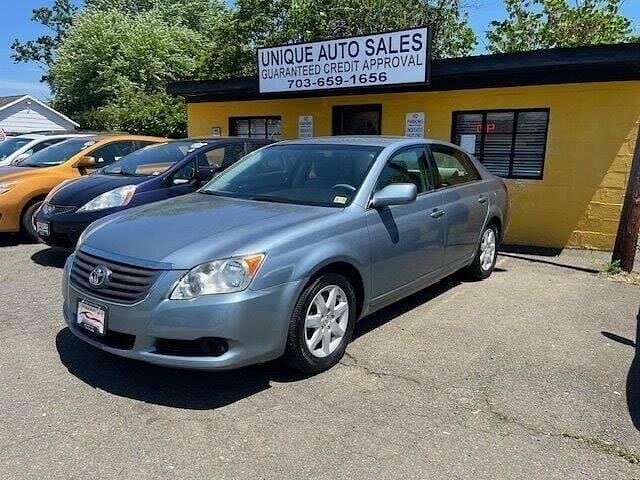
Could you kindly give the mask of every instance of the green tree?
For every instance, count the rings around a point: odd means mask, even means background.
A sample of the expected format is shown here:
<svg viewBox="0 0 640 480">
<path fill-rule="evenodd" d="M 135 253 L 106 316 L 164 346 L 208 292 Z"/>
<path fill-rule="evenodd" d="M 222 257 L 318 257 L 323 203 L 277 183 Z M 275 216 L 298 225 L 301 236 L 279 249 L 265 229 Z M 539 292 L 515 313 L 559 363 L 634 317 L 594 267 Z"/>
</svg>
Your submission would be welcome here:
<svg viewBox="0 0 640 480">
<path fill-rule="evenodd" d="M 620 13 L 621 0 L 576 0 L 574 6 L 567 0 L 504 0 L 508 19 L 491 22 L 491 29 L 487 31 L 488 49 L 494 53 L 535 50 L 537 49 L 623 42 L 633 40 L 630 20 Z"/>
<path fill-rule="evenodd" d="M 92 128 L 106 128 L 129 131 L 131 124 L 124 121 L 127 114 L 138 117 L 144 112 L 165 112 L 167 106 L 184 108 L 164 95 L 166 83 L 180 79 L 194 77 L 202 65 L 208 45 L 207 38 L 187 27 L 167 24 L 156 11 L 149 11 L 132 16 L 116 10 L 101 11 L 89 9 L 77 17 L 64 42 L 58 50 L 56 61 L 50 68 L 49 81 L 54 93 L 54 106 L 80 120 L 83 125 Z M 182 113 L 174 117 L 165 117 L 170 122 L 162 132 L 155 126 L 152 133 L 176 134 L 179 125 L 183 125 Z M 149 108 L 142 108 L 141 99 L 150 102 Z M 136 127 L 135 131 L 142 133 L 143 129 Z"/>
<path fill-rule="evenodd" d="M 45 72 L 44 80 L 46 80 L 46 73 L 48 69 L 54 61 L 56 49 L 62 44 L 67 32 L 72 24 L 73 18 L 77 10 L 71 0 L 56 0 L 51 8 L 45 7 L 34 9 L 32 13 L 32 21 L 40 24 L 48 28 L 52 34 L 41 35 L 35 39 L 24 42 L 15 39 L 11 47 L 13 51 L 12 58 L 15 62 L 23 63 L 30 62 L 37 62 L 42 66 Z"/>
</svg>

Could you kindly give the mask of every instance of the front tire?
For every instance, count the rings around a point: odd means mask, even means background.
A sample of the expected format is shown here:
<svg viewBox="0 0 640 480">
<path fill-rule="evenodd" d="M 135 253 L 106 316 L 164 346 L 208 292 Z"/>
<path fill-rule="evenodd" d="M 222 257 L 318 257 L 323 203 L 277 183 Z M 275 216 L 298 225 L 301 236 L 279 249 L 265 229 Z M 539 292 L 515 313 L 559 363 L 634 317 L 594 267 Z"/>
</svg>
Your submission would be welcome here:
<svg viewBox="0 0 640 480">
<path fill-rule="evenodd" d="M 345 276 L 335 273 L 328 273 L 320 276 L 306 286 L 295 305 L 289 328 L 286 348 L 284 357 L 289 366 L 306 374 L 317 374 L 337 364 L 342 357 L 351 338 L 356 319 L 356 295 L 353 287 Z"/>
<path fill-rule="evenodd" d="M 36 213 L 42 204 L 42 201 L 36 201 L 27 207 L 24 211 L 21 220 L 22 232 L 24 236 L 28 241 L 35 242 L 41 242 L 41 240 L 37 234 L 35 224 L 35 220 L 34 218 Z"/>
<path fill-rule="evenodd" d="M 469 274 L 474 278 L 480 280 L 487 278 L 491 275 L 495 267 L 497 257 L 498 237 L 499 233 L 495 224 L 491 223 L 484 228 L 476 255 L 473 262 L 468 269 Z"/>
</svg>

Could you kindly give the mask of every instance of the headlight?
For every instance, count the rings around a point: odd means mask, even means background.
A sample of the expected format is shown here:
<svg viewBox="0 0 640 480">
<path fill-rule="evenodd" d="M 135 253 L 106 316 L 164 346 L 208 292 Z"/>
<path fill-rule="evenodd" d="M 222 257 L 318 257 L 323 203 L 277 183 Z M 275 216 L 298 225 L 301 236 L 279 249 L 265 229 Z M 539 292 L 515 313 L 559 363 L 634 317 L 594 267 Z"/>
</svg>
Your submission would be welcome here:
<svg viewBox="0 0 640 480">
<path fill-rule="evenodd" d="M 78 212 L 86 212 L 99 210 L 127 205 L 131 200 L 136 190 L 136 185 L 126 185 L 102 194 L 90 201 L 79 209 Z"/>
<path fill-rule="evenodd" d="M 190 270 L 180 281 L 174 289 L 170 298 L 174 300 L 185 300 L 194 298 L 204 295 L 237 292 L 246 289 L 262 264 L 265 257 L 265 254 L 255 254 L 239 257 L 235 257 L 204 263 Z"/>
<path fill-rule="evenodd" d="M 14 181 L 10 182 L 0 183 L 0 194 L 6 193 L 8 191 L 20 181 Z"/>
</svg>

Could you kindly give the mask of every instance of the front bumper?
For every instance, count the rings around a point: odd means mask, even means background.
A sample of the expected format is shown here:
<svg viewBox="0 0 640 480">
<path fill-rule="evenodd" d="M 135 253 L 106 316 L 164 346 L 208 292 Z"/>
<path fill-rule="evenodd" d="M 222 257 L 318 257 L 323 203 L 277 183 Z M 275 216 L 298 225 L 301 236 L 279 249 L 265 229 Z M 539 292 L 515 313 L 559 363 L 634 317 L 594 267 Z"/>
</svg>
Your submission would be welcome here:
<svg viewBox="0 0 640 480">
<path fill-rule="evenodd" d="M 166 271 L 161 274 L 145 299 L 134 305 L 122 305 L 100 299 L 69 284 L 69 271 L 73 258 L 72 254 L 65 267 L 63 286 L 64 302 L 63 313 L 70 330 L 82 340 L 110 353 L 159 365 L 181 368 L 219 370 L 231 369 L 278 358 L 284 353 L 291 312 L 302 286 L 299 282 L 293 282 L 261 290 L 248 289 L 243 292 L 205 296 L 188 301 L 169 300 L 168 296 L 177 282 L 186 272 L 182 271 Z M 229 347 L 224 353 L 210 356 L 202 355 L 197 356 L 169 354 L 159 352 L 159 344 L 168 340 L 179 340 L 195 341 L 203 338 L 214 338 L 223 340 Z M 105 307 L 107 311 L 107 336 L 99 337 L 85 330 L 76 323 L 77 304 L 80 299 Z"/>
<path fill-rule="evenodd" d="M 74 247 L 83 231 L 93 222 L 119 210 L 119 209 L 110 209 L 94 212 L 78 213 L 74 211 L 63 213 L 59 213 L 45 214 L 41 208 L 36 215 L 36 221 L 49 223 L 49 236 L 39 236 L 46 244 L 55 247 L 70 249 Z"/>
</svg>

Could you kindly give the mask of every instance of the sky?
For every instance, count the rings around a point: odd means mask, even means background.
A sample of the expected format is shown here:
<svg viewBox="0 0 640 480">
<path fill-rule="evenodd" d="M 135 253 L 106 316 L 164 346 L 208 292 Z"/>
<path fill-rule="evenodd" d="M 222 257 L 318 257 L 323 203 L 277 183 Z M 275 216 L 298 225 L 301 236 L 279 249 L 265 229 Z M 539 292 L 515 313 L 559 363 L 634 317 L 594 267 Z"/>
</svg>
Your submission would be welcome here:
<svg viewBox="0 0 640 480">
<path fill-rule="evenodd" d="M 30 20 L 32 9 L 53 4 L 53 0 L 0 0 L 0 96 L 30 94 L 40 99 L 45 100 L 49 98 L 50 92 L 47 86 L 39 81 L 43 72 L 37 64 L 16 64 L 9 58 L 12 52 L 10 46 L 15 38 L 23 40 L 31 39 L 47 31 Z M 485 47 L 484 34 L 491 20 L 504 18 L 503 0 L 466 0 L 467 8 L 471 24 L 479 38 L 479 42 L 476 53 L 482 53 L 486 51 Z M 622 6 L 623 13 L 632 20 L 635 32 L 640 34 L 640 0 L 624 0 Z"/>
</svg>

